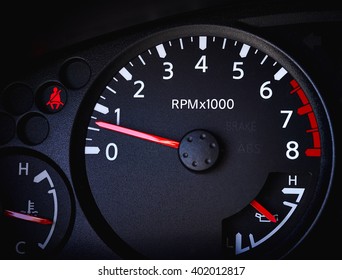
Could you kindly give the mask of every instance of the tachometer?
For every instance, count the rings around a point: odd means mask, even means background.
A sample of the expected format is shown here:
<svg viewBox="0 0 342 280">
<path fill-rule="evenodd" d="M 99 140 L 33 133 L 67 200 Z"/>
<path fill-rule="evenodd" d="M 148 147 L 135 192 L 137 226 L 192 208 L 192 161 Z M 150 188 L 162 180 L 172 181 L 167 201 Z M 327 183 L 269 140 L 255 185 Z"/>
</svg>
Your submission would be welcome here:
<svg viewBox="0 0 342 280">
<path fill-rule="evenodd" d="M 98 78 L 88 93 L 78 114 L 72 137 L 71 167 L 82 207 L 95 229 L 107 244 L 125 258 L 180 259 L 263 258 L 282 258 L 302 240 L 314 224 L 328 195 L 334 164 L 333 156 L 334 152 L 333 137 L 328 115 L 317 89 L 302 69 L 288 56 L 269 42 L 249 33 L 228 27 L 212 25 L 190 25 L 160 31 L 135 44 L 113 60 Z"/>
</svg>

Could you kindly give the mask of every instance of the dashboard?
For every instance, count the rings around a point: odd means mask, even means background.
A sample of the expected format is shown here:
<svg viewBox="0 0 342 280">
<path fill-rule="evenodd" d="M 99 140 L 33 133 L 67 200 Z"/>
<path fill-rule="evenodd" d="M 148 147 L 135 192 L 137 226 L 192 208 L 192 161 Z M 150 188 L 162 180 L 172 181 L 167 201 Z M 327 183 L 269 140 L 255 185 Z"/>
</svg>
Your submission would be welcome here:
<svg viewBox="0 0 342 280">
<path fill-rule="evenodd" d="M 2 239 L 0 245 L 1 259 L 326 259 L 341 259 L 342 211 L 339 203 L 342 197 L 339 155 L 340 129 L 338 122 L 341 117 L 342 41 L 339 36 L 342 25 L 342 10 L 333 4 L 315 4 L 304 1 L 175 1 L 169 3 L 130 1 L 124 3 L 100 2 L 72 6 L 60 3 L 54 7 L 47 6 L 9 7 L 10 22 L 1 20 L 2 43 L 1 60 L 2 70 L 0 100 L 0 200 Z"/>
</svg>

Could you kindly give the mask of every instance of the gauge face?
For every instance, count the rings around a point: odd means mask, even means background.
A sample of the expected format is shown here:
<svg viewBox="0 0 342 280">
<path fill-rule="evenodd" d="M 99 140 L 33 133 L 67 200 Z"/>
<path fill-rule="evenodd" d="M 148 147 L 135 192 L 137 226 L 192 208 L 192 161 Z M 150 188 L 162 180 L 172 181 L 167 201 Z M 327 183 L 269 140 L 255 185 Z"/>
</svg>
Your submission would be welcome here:
<svg viewBox="0 0 342 280">
<path fill-rule="evenodd" d="M 315 87 L 295 62 L 275 47 L 262 39 L 245 32 L 222 26 L 195 25 L 176 28 L 160 32 L 134 45 L 110 64 L 92 87 L 80 109 L 72 137 L 72 165 L 75 183 L 82 207 L 96 230 L 106 243 L 124 257 L 162 259 L 278 258 L 282 258 L 302 240 L 313 225 L 321 210 L 328 194 L 333 168 L 333 140 L 327 113 Z"/>
<path fill-rule="evenodd" d="M 51 160 L 38 153 L 24 149 L 8 149 L 1 152 L 0 161 L 1 175 L 3 184 L 0 191 L 1 211 L 1 224 L 3 240 L 1 243 L 1 253 L 5 256 L 13 259 L 52 258 L 68 239 L 74 216 L 74 202 L 66 179 L 63 174 Z"/>
</svg>

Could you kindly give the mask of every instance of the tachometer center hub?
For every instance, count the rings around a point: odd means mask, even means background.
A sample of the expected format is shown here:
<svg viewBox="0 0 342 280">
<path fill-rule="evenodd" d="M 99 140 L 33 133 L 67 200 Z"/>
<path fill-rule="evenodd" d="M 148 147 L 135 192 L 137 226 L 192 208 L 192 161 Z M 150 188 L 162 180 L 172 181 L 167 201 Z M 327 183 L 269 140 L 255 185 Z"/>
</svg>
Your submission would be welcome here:
<svg viewBox="0 0 342 280">
<path fill-rule="evenodd" d="M 213 134 L 205 130 L 198 129 L 200 130 L 194 130 L 186 134 L 182 139 L 179 146 L 179 155 L 180 159 L 184 166 L 191 170 L 196 171 L 203 171 L 208 169 L 212 167 L 217 162 L 219 154 L 219 146 L 218 142 Z"/>
</svg>

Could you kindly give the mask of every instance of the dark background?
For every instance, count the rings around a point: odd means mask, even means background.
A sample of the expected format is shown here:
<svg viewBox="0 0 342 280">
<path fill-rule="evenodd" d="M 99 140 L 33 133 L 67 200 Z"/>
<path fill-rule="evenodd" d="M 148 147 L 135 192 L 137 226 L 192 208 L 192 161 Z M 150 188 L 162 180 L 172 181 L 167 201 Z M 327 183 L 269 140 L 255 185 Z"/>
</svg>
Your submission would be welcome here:
<svg viewBox="0 0 342 280">
<path fill-rule="evenodd" d="M 246 27 L 272 42 L 293 57 L 307 72 L 320 90 L 329 111 L 335 135 L 336 155 L 335 175 L 330 197 L 316 226 L 302 244 L 291 254 L 288 258 L 342 259 L 342 243 L 339 239 L 342 235 L 342 209 L 340 202 L 342 198 L 340 165 L 339 161 L 341 129 L 337 120 L 341 120 L 342 98 L 340 82 L 342 81 L 342 41 L 341 37 L 342 23 L 342 10 L 328 0 L 318 4 L 308 1 L 223 1 L 216 0 L 200 1 L 146 1 L 126 0 L 121 2 L 117 1 L 66 2 L 60 1 L 28 2 L 22 3 L 14 1 L 3 7 L 0 21 L 1 47 L 1 76 L 0 83 L 1 89 L 11 82 L 19 80 L 29 74 L 34 73 L 36 68 L 49 63 L 66 52 L 73 51 L 100 42 L 162 24 L 203 19 L 207 21 L 218 22 Z"/>
</svg>

